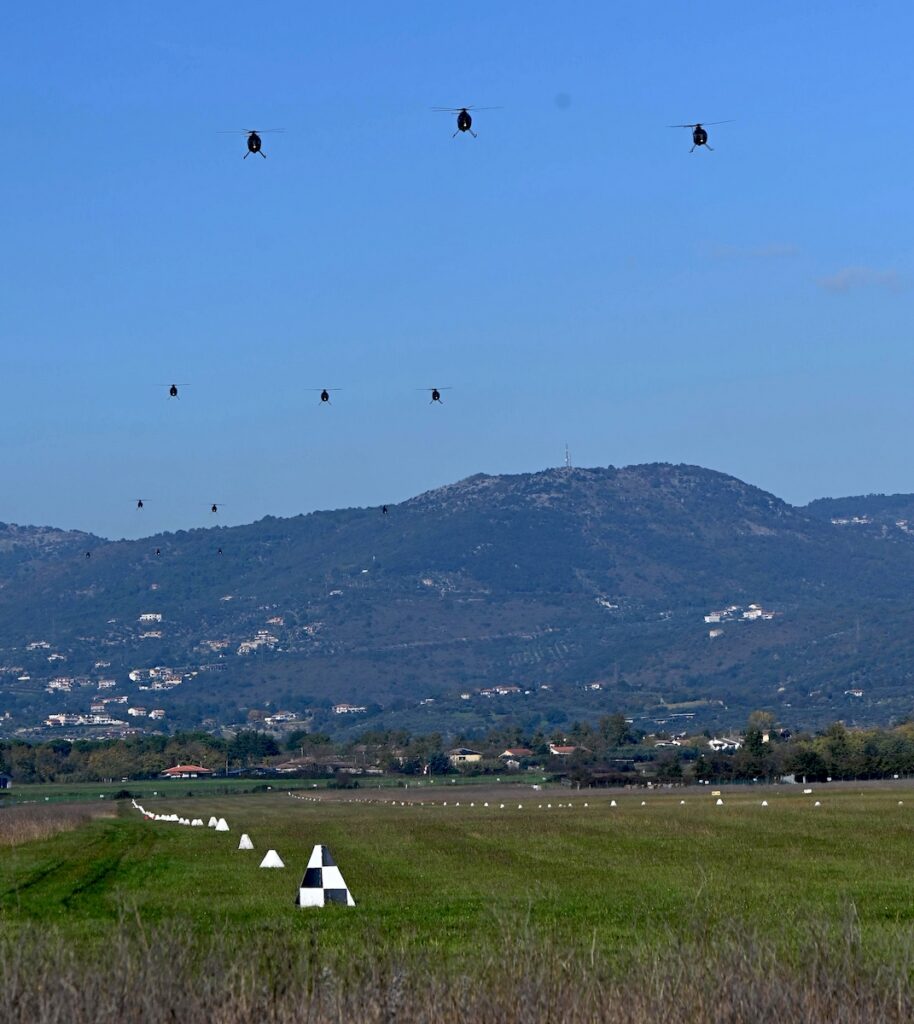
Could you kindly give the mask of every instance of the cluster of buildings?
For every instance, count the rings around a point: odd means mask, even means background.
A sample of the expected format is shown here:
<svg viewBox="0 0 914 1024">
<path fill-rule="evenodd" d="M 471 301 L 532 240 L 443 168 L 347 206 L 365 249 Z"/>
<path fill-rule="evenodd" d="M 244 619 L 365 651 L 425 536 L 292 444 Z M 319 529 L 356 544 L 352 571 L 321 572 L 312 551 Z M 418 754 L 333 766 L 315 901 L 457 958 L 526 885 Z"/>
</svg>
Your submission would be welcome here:
<svg viewBox="0 0 914 1024">
<path fill-rule="evenodd" d="M 123 726 L 127 725 L 126 721 L 117 719 L 106 713 L 88 714 L 62 713 L 55 713 L 47 716 L 44 724 L 50 727 L 73 726 L 89 727 L 108 726 Z"/>
<path fill-rule="evenodd" d="M 184 674 L 163 665 L 147 669 L 133 669 L 127 674 L 130 681 L 136 683 L 141 691 L 168 691 L 182 684 L 185 678 Z"/>
<path fill-rule="evenodd" d="M 484 756 L 482 752 L 466 747 L 457 747 L 448 751 L 447 756 L 452 766 L 456 767 L 481 762 Z M 520 767 L 522 760 L 535 757 L 535 752 L 531 749 L 524 747 L 508 748 L 497 757 L 509 768 L 515 769 Z M 554 757 L 567 758 L 579 751 L 584 752 L 589 752 L 586 747 L 564 744 L 558 744 L 550 742 L 548 746 L 549 754 Z"/>
<path fill-rule="evenodd" d="M 523 694 L 528 695 L 534 692 L 530 689 L 524 689 L 515 685 L 502 684 L 491 687 L 484 688 L 469 692 L 462 692 L 459 697 L 464 700 L 468 700 L 475 696 L 490 698 L 504 696 L 514 696 Z"/>
<path fill-rule="evenodd" d="M 280 711 L 264 718 L 264 724 L 268 726 L 280 726 L 292 722 L 297 721 L 298 717 L 297 713 L 289 711 Z"/>
<path fill-rule="evenodd" d="M 90 711 L 93 713 L 102 714 L 106 712 L 107 705 L 112 704 L 125 704 L 129 701 L 126 695 L 119 695 L 105 698 L 97 698 L 93 700 L 90 706 Z"/>
<path fill-rule="evenodd" d="M 253 639 L 243 641 L 237 646 L 236 653 L 239 655 L 248 655 L 262 648 L 273 649 L 279 644 L 279 638 L 267 630 L 263 629 L 258 631 Z"/>
<path fill-rule="evenodd" d="M 66 713 L 62 712 L 49 714 L 43 723 L 49 727 L 75 726 L 80 727 L 106 727 L 127 726 L 129 722 L 115 717 L 106 710 L 97 710 L 98 705 L 93 704 L 89 713 Z M 129 717 L 147 717 L 153 720 L 164 720 L 166 716 L 165 709 L 154 709 L 150 710 L 140 707 L 127 707 L 126 712 Z M 125 696 L 122 702 L 128 701 Z"/>
<path fill-rule="evenodd" d="M 108 679 L 95 680 L 86 676 L 58 676 L 49 680 L 45 686 L 46 693 L 69 693 L 78 688 L 95 688 L 99 690 L 113 689 L 116 685 L 116 680 Z M 19 681 L 28 681 L 30 676 L 20 676 Z"/>
<path fill-rule="evenodd" d="M 152 720 L 162 720 L 166 717 L 164 709 L 153 709 L 149 710 L 142 706 L 132 706 L 127 709 L 128 716 L 133 717 L 147 717 Z"/>
<path fill-rule="evenodd" d="M 760 620 L 771 621 L 775 616 L 775 612 L 768 610 L 758 604 L 751 604 L 747 606 L 733 604 L 719 610 L 711 611 L 704 616 L 705 623 L 712 625 L 708 635 L 712 639 L 723 635 L 724 631 L 720 624 L 735 622 L 751 622 Z"/>
<path fill-rule="evenodd" d="M 138 619 L 141 627 L 145 627 L 139 634 L 139 639 L 160 639 L 164 635 L 161 629 L 147 627 L 154 627 L 162 623 L 163 617 L 161 613 L 153 612 L 141 613 Z"/>
<path fill-rule="evenodd" d="M 131 723 L 118 716 L 125 713 L 129 720 L 146 719 L 152 721 L 162 721 L 166 719 L 165 708 L 144 706 L 140 704 L 130 705 L 130 698 L 124 693 L 93 697 L 88 712 L 53 712 L 44 719 L 44 726 L 56 728 L 65 726 L 87 728 L 110 727 L 126 727 Z M 159 666 L 148 669 L 132 669 L 128 674 L 128 679 L 141 691 L 168 691 L 181 684 L 185 678 L 183 674 L 165 666 Z M 93 679 L 86 677 L 61 677 L 50 679 L 46 687 L 48 693 L 70 694 L 76 687 L 93 687 L 102 692 L 114 690 L 118 681 L 109 678 Z M 95 667 L 102 670 L 110 667 L 110 662 L 98 662 Z M 112 706 L 123 706 L 112 713 Z M 159 613 L 145 613 L 150 616 Z"/>
</svg>

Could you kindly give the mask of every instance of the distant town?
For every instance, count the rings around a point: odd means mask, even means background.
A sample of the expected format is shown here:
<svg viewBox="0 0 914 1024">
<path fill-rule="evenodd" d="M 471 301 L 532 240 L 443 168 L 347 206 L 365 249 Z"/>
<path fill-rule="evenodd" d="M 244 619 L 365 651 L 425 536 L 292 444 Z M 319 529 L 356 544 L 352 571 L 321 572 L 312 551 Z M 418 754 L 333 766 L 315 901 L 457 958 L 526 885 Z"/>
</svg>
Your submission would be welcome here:
<svg viewBox="0 0 914 1024">
<path fill-rule="evenodd" d="M 113 619 L 106 624 L 115 632 L 98 645 L 113 653 L 95 660 L 89 672 L 70 675 L 65 670 L 73 652 L 57 648 L 51 640 L 37 635 L 22 646 L 23 661 L 15 662 L 16 649 L 1 652 L 9 660 L 0 666 L 0 701 L 4 692 L 19 696 L 16 711 L 0 711 L 0 736 L 34 740 L 55 734 L 70 739 L 114 739 L 149 734 L 167 734 L 179 729 L 200 728 L 214 733 L 252 728 L 270 731 L 280 737 L 298 729 L 334 729 L 333 724 L 364 718 L 366 723 L 387 709 L 359 698 L 357 682 L 336 701 L 281 707 L 269 700 L 243 708 L 243 716 L 234 721 L 203 713 L 195 721 L 186 710 L 186 697 L 213 688 L 212 674 L 225 671 L 232 659 L 243 661 L 264 652 L 280 655 L 295 648 L 296 637 L 316 638 L 324 625 L 319 619 L 288 630 L 284 616 L 265 606 L 262 626 L 241 637 L 201 637 L 195 644 L 200 660 L 185 665 L 137 664 L 117 668 L 113 648 L 132 651 L 131 639 L 160 639 L 168 630 L 165 613 L 152 609 L 140 613 L 130 631 Z M 557 700 L 554 683 L 506 681 L 463 688 L 449 694 L 435 693 L 400 702 L 401 711 L 388 713 L 387 724 L 409 711 L 429 713 L 475 703 L 483 709 L 487 702 L 507 702 L 504 709 L 521 707 L 510 702 Z M 773 625 L 783 612 L 757 602 L 728 604 L 702 614 L 707 638 L 716 643 L 726 643 L 729 634 Z M 678 745 L 677 734 L 668 739 L 663 730 L 671 729 L 683 736 L 703 708 L 724 707 L 722 700 L 709 697 L 681 706 L 659 707 L 643 717 L 645 727 L 663 735 L 657 744 Z M 596 713 L 612 709 L 599 704 L 600 694 L 611 687 L 612 679 L 598 678 L 562 686 L 563 695 L 575 689 Z M 844 687 L 844 700 L 859 701 L 865 696 L 863 687 Z M 729 750 L 738 741 L 725 737 L 712 737 L 712 744 L 721 743 Z M 597 601 L 610 612 L 619 607 L 604 597 Z M 225 594 L 222 602 L 234 601 L 234 594 Z"/>
</svg>

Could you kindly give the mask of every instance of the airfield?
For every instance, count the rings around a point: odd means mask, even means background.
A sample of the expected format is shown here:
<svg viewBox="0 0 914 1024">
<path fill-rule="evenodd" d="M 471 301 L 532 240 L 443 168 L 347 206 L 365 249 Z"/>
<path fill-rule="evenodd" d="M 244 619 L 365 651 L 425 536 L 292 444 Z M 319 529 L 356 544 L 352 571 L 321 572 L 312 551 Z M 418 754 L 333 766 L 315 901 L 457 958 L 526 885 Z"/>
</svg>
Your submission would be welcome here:
<svg viewBox="0 0 914 1024">
<path fill-rule="evenodd" d="M 0 909 L 4 934 L 39 921 L 81 941 L 95 941 L 126 916 L 203 935 L 211 933 L 318 941 L 322 949 L 358 956 L 381 948 L 459 958 L 498 951 L 511 935 L 594 951 L 611 959 L 686 941 L 737 922 L 787 952 L 814 926 L 841 929 L 852 915 L 864 941 L 880 947 L 908 931 L 914 914 L 914 784 L 814 786 L 812 795 L 797 787 L 723 787 L 720 806 L 708 787 L 649 791 L 579 791 L 503 784 L 344 791 L 299 789 L 216 795 L 206 788 L 145 796 L 137 801 L 153 814 L 227 819 L 229 832 L 146 819 L 128 800 L 98 802 L 98 786 L 70 787 L 70 798 L 85 790 L 108 815 L 43 840 L 8 845 L 0 862 Z M 313 845 L 328 845 L 355 899 L 355 908 L 298 909 L 293 902 Z M 257 866 L 268 849 L 277 849 L 286 866 L 274 871 Z M 242 832 L 251 835 L 254 851 L 237 850 Z M 19 792 L 41 803 L 43 786 Z M 151 794 L 155 783 L 136 787 Z"/>
</svg>

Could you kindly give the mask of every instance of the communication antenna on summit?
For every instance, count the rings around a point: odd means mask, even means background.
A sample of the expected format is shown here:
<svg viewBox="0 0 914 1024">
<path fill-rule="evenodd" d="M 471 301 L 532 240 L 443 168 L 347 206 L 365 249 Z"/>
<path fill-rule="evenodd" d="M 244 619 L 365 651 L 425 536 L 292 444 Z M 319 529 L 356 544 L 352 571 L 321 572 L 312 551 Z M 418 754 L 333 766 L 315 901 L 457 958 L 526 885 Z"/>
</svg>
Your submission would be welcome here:
<svg viewBox="0 0 914 1024">
<path fill-rule="evenodd" d="M 568 444 L 566 442 L 565 447 L 565 468 L 568 469 L 572 468 L 570 456 L 570 452 Z"/>
</svg>

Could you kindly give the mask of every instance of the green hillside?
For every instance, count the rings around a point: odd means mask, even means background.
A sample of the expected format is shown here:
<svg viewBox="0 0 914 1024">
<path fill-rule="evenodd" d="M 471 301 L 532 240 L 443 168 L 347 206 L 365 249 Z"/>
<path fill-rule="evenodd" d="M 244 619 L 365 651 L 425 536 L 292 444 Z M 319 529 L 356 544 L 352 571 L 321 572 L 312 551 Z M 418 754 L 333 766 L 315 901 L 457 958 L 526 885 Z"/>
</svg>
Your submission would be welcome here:
<svg viewBox="0 0 914 1024">
<path fill-rule="evenodd" d="M 63 533 L 58 541 L 13 546 L 14 526 L 0 532 L 0 710 L 11 711 L 10 729 L 32 714 L 85 709 L 98 677 L 111 677 L 133 703 L 142 696 L 127 680 L 128 671 L 166 665 L 185 677 L 181 686 L 141 701 L 166 710 L 166 727 L 244 720 L 250 709 L 289 707 L 322 728 L 346 729 L 366 724 L 461 730 L 504 717 L 550 722 L 617 709 L 662 721 L 674 705 L 697 702 L 699 720 L 711 726 L 744 720 L 752 707 L 770 707 L 792 725 L 834 720 L 885 721 L 911 712 L 914 550 L 907 533 L 835 526 L 819 507 L 801 510 L 730 476 L 697 467 L 654 464 L 621 468 L 557 470 L 513 476 L 476 476 L 382 510 L 350 509 L 116 542 Z M 498 684 L 517 686 L 530 694 L 493 701 L 477 693 Z M 68 693 L 46 694 L 47 680 L 61 675 L 82 680 Z M 366 712 L 347 720 L 329 712 L 335 702 L 365 706 Z M 706 614 L 730 608 L 723 623 L 705 623 Z M 749 605 L 758 605 L 766 617 L 744 617 Z M 161 622 L 142 623 L 142 614 L 161 615 Z M 863 691 L 849 702 L 845 690 Z"/>
</svg>

